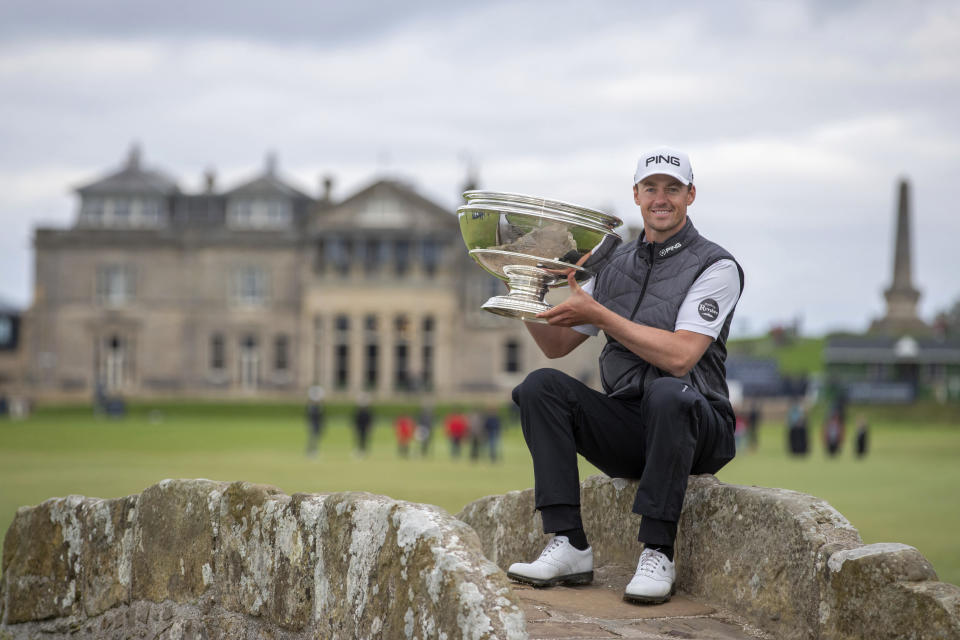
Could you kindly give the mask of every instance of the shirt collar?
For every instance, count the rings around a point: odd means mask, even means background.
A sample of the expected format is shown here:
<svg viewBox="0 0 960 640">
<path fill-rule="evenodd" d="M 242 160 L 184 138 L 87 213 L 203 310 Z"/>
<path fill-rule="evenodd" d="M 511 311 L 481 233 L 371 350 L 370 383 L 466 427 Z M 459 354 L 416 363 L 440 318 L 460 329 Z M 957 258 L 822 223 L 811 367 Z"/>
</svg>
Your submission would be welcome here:
<svg viewBox="0 0 960 640">
<path fill-rule="evenodd" d="M 652 246 L 655 259 L 665 259 L 678 254 L 693 242 L 699 235 L 690 217 L 688 216 L 684 225 L 680 230 L 663 242 L 650 242 L 646 240 L 645 233 L 645 229 L 637 239 L 637 245 L 638 249 L 643 249 L 644 255 L 650 250 L 646 248 Z"/>
</svg>

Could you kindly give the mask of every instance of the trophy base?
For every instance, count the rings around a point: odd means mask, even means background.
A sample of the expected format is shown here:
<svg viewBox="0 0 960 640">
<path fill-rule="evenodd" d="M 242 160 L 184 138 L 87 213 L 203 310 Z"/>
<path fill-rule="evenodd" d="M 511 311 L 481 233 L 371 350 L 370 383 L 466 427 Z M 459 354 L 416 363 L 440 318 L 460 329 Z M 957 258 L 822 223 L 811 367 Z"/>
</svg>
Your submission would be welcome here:
<svg viewBox="0 0 960 640">
<path fill-rule="evenodd" d="M 536 317 L 537 314 L 552 308 L 553 306 L 542 301 L 533 301 L 508 295 L 493 297 L 483 304 L 482 309 L 500 316 L 532 322 L 547 324 L 546 320 Z"/>
<path fill-rule="evenodd" d="M 508 279 L 509 294 L 505 296 L 496 296 L 484 303 L 481 308 L 501 316 L 546 324 L 546 320 L 536 318 L 535 315 L 553 307 L 543 300 L 549 286 L 559 281 L 556 275 L 542 268 L 523 265 L 510 265 L 503 268 L 504 273 Z"/>
</svg>

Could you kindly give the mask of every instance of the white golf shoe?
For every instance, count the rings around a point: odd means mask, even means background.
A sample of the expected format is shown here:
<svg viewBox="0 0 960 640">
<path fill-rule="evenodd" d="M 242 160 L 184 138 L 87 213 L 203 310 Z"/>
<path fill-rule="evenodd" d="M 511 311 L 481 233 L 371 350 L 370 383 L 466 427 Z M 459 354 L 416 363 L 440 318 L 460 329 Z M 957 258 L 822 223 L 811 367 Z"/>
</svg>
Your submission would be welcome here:
<svg viewBox="0 0 960 640">
<path fill-rule="evenodd" d="M 539 587 L 546 587 L 558 584 L 589 584 L 593 578 L 593 554 L 591 546 L 581 551 L 572 546 L 566 536 L 555 536 L 542 552 L 539 558 L 531 563 L 512 563 L 507 573 L 508 577 L 516 581 Z"/>
<path fill-rule="evenodd" d="M 674 591 L 675 573 L 675 564 L 661 552 L 645 548 L 640 557 L 635 575 L 625 589 L 624 600 L 635 603 L 648 604 L 656 604 L 668 601 Z"/>
</svg>

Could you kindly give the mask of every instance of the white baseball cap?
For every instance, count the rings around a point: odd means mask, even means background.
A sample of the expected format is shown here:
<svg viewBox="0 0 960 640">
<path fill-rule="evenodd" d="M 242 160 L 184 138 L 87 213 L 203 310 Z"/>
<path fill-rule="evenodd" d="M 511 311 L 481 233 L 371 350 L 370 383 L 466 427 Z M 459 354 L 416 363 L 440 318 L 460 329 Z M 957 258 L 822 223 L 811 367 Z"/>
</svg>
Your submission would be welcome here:
<svg viewBox="0 0 960 640">
<path fill-rule="evenodd" d="M 693 184 L 694 177 L 689 158 L 686 153 L 667 147 L 659 147 L 640 156 L 634 178 L 634 185 L 651 175 L 662 174 L 671 176 L 676 178 L 685 185 Z"/>
</svg>

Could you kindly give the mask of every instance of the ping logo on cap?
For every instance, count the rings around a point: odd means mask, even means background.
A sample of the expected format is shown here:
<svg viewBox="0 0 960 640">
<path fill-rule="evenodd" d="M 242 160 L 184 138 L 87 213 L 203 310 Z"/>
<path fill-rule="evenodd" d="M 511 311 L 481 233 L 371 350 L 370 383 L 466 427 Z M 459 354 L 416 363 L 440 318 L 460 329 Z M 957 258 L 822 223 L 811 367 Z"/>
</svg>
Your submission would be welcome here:
<svg viewBox="0 0 960 640">
<path fill-rule="evenodd" d="M 666 163 L 678 167 L 682 166 L 680 160 L 677 156 L 669 155 L 652 155 L 646 159 L 645 166 L 648 166 L 652 163 Z"/>
<path fill-rule="evenodd" d="M 688 155 L 681 151 L 668 147 L 660 147 L 649 151 L 639 157 L 636 171 L 634 175 L 634 186 L 649 175 L 662 174 L 673 176 L 686 185 L 693 184 L 693 173 Z"/>
</svg>

